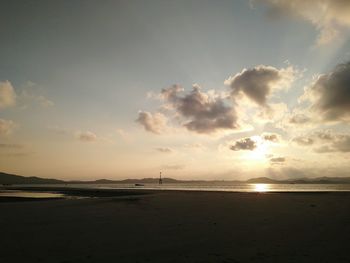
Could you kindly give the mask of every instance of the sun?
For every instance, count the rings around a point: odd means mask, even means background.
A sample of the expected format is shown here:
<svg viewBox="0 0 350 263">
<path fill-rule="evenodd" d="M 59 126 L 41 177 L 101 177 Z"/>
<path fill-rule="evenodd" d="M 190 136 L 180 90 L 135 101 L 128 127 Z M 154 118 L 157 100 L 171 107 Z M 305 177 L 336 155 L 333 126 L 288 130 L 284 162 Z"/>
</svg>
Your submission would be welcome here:
<svg viewBox="0 0 350 263">
<path fill-rule="evenodd" d="M 269 145 L 259 137 L 257 136 L 252 137 L 252 138 L 256 143 L 256 148 L 248 153 L 247 154 L 247 159 L 257 161 L 265 161 L 266 159 L 266 157 L 269 153 Z"/>
</svg>

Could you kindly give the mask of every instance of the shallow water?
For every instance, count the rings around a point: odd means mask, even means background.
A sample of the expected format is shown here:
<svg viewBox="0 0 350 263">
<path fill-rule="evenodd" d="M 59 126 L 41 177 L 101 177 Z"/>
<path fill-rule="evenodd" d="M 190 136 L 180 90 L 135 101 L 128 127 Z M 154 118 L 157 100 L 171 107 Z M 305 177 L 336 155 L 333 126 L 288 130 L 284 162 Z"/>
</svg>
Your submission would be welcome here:
<svg viewBox="0 0 350 263">
<path fill-rule="evenodd" d="M 63 197 L 64 195 L 59 193 L 43 192 L 34 192 L 28 191 L 10 190 L 0 190 L 0 197 L 14 197 L 33 198 L 54 198 Z"/>
</svg>

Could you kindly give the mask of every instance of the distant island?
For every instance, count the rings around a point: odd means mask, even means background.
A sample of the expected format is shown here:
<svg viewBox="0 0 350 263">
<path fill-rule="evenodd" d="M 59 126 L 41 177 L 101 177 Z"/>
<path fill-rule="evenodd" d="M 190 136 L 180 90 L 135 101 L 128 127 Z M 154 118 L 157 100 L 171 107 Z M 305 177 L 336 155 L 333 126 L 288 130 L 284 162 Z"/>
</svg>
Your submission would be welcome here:
<svg viewBox="0 0 350 263">
<path fill-rule="evenodd" d="M 273 179 L 266 177 L 257 177 L 259 178 L 254 178 L 243 181 L 235 180 L 179 180 L 171 178 L 163 178 L 163 184 L 188 183 L 204 184 L 211 183 L 215 184 L 226 183 L 255 183 L 278 184 L 346 184 L 350 183 L 350 177 L 327 177 L 307 178 L 303 178 L 283 180 L 279 180 Z M 13 184 L 154 184 L 158 183 L 158 178 L 129 179 L 119 180 L 114 180 L 102 179 L 91 181 L 66 181 L 62 180 L 45 178 L 35 177 L 28 177 L 17 175 L 0 172 L 0 184 L 6 185 Z"/>
</svg>

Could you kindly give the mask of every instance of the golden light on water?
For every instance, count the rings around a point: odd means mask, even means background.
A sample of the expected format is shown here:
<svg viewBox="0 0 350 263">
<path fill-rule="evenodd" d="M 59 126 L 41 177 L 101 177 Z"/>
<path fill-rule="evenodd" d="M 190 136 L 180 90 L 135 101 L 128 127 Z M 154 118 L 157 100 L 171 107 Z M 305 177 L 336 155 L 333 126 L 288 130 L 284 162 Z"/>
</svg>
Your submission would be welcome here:
<svg viewBox="0 0 350 263">
<path fill-rule="evenodd" d="M 257 192 L 265 192 L 269 191 L 269 184 L 264 184 L 258 183 L 260 184 L 256 184 L 252 185 L 254 186 L 254 191 Z"/>
</svg>

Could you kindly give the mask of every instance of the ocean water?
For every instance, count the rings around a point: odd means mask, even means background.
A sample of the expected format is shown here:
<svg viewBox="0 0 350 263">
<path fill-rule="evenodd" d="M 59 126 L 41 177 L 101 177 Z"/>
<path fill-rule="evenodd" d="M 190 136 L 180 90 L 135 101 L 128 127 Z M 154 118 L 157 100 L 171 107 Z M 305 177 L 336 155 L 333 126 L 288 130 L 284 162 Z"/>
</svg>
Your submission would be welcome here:
<svg viewBox="0 0 350 263">
<path fill-rule="evenodd" d="M 237 192 L 341 192 L 350 191 L 350 184 L 259 184 L 246 184 L 248 183 L 240 184 L 231 184 L 227 183 L 219 184 L 209 184 L 182 183 L 178 184 L 145 184 L 141 186 L 123 184 L 101 185 L 96 185 L 91 187 L 97 188 L 122 189 L 141 189 L 164 190 L 179 190 L 202 191 L 214 191 Z"/>
<path fill-rule="evenodd" d="M 145 184 L 141 186 L 133 184 L 76 184 L 54 185 L 33 185 L 31 186 L 56 187 L 79 188 L 104 189 L 131 189 L 166 190 L 210 191 L 240 192 L 346 192 L 350 191 L 350 184 L 259 184 L 252 184 L 244 183 L 240 184 L 227 182 L 217 182 L 213 183 L 173 183 L 158 185 L 160 184 Z"/>
</svg>

